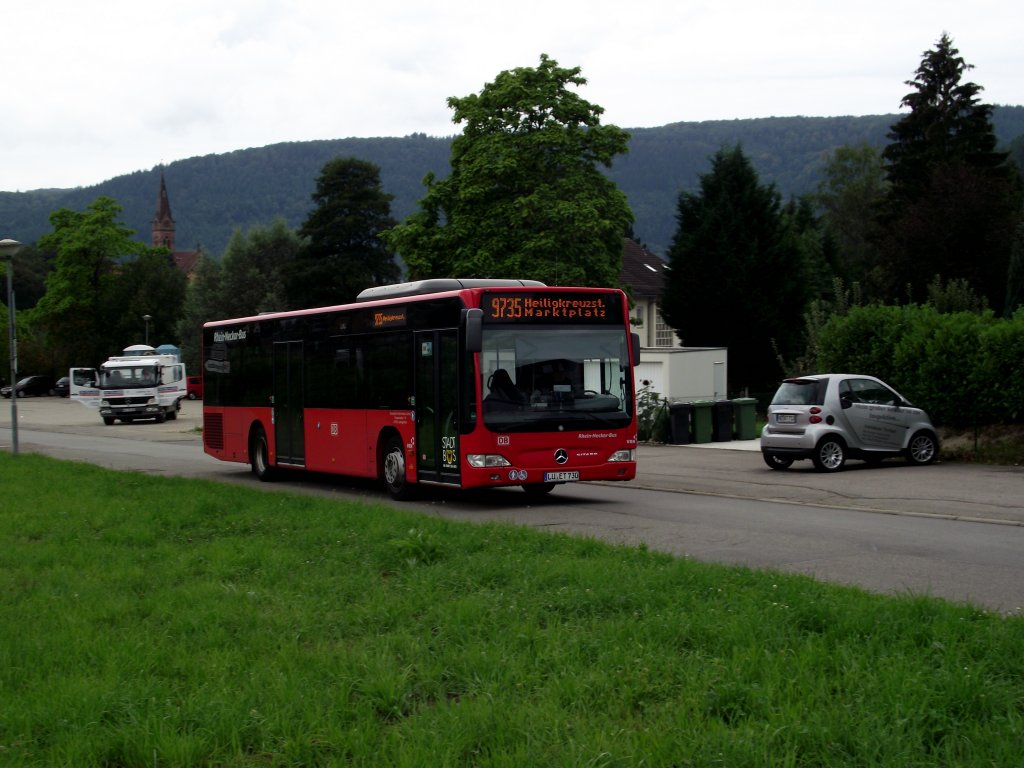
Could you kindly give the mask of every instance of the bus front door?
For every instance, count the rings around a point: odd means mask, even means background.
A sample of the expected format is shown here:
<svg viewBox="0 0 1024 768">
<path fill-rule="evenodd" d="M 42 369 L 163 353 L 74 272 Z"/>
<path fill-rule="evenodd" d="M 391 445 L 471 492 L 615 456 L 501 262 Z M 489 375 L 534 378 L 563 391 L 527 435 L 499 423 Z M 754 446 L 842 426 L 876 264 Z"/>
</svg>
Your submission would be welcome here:
<svg viewBox="0 0 1024 768">
<path fill-rule="evenodd" d="M 456 330 L 420 332 L 416 334 L 416 436 L 418 481 L 460 484 L 458 436 L 458 395 L 459 373 L 458 339 Z"/>
<path fill-rule="evenodd" d="M 300 341 L 274 342 L 274 414 L 276 463 L 301 466 L 305 464 L 303 417 L 303 343 Z"/>
</svg>

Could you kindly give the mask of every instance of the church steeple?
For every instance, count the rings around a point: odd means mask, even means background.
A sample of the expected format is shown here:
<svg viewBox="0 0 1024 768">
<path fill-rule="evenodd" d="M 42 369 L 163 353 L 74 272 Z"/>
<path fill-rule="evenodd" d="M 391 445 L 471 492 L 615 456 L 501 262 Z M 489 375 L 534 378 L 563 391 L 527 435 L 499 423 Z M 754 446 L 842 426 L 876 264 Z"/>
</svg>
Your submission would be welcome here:
<svg viewBox="0 0 1024 768">
<path fill-rule="evenodd" d="M 156 213 L 152 221 L 152 243 L 154 247 L 167 247 L 173 255 L 175 251 L 175 223 L 171 213 L 169 201 L 163 170 L 161 168 L 160 189 Z"/>
</svg>

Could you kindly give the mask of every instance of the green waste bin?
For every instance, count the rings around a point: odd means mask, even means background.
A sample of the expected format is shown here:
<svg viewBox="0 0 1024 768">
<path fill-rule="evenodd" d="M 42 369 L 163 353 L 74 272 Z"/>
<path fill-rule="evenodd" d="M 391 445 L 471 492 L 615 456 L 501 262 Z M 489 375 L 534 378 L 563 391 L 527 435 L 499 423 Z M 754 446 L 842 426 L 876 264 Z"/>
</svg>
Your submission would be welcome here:
<svg viewBox="0 0 1024 768">
<path fill-rule="evenodd" d="M 735 424 L 736 440 L 752 440 L 757 438 L 756 429 L 756 406 L 757 400 L 753 398 L 737 398 L 732 401 Z"/>
<path fill-rule="evenodd" d="M 707 443 L 712 441 L 712 407 L 713 403 L 710 401 L 696 401 L 692 403 L 693 409 L 693 428 L 691 437 L 694 443 Z"/>
</svg>

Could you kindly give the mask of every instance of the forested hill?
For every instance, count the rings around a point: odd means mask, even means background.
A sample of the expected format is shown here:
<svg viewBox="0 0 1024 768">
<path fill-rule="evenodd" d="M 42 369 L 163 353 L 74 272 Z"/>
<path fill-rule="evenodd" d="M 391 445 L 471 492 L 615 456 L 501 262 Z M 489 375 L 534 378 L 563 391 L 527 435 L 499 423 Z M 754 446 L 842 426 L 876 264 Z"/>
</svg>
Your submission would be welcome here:
<svg viewBox="0 0 1024 768">
<path fill-rule="evenodd" d="M 424 192 L 421 179 L 430 171 L 440 178 L 448 174 L 450 139 L 416 134 L 402 138 L 347 139 L 285 143 L 175 161 L 164 168 L 177 235 L 177 248 L 184 250 L 201 245 L 206 252 L 219 257 L 234 229 L 268 225 L 278 216 L 296 228 L 309 212 L 316 179 L 325 163 L 334 157 L 356 157 L 379 165 L 384 190 L 394 195 L 392 213 L 399 221 L 413 211 Z M 785 198 L 814 190 L 824 158 L 838 146 L 865 143 L 883 147 L 889 129 L 898 115 L 830 118 L 788 117 L 691 123 L 681 122 L 655 128 L 631 129 L 630 154 L 617 159 L 609 174 L 628 198 L 636 218 L 635 236 L 659 253 L 667 248 L 676 229 L 676 203 L 680 191 L 696 191 L 700 175 L 709 171 L 709 159 L 720 147 L 740 144 L 764 181 L 774 183 Z M 112 197 L 124 208 L 122 221 L 148 243 L 158 197 L 160 167 L 107 180 L 89 187 L 0 194 L 0 234 L 31 244 L 50 229 L 48 214 L 59 208 L 82 210 L 100 195 Z M 1000 144 L 1007 148 L 1015 138 L 1018 153 L 1024 143 L 1024 106 L 997 107 L 992 118 Z"/>
</svg>

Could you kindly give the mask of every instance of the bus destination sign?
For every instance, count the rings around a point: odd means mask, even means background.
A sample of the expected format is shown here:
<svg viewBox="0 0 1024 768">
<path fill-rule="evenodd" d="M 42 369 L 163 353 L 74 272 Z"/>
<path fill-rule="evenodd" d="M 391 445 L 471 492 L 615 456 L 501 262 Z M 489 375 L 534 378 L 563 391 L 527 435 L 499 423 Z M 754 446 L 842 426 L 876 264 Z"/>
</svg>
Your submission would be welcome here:
<svg viewBox="0 0 1024 768">
<path fill-rule="evenodd" d="M 617 294 L 585 293 L 548 293 L 515 293 L 485 294 L 482 305 L 485 320 L 492 322 L 560 322 L 585 324 L 592 323 L 598 324 L 622 322 L 621 309 Z"/>
</svg>

